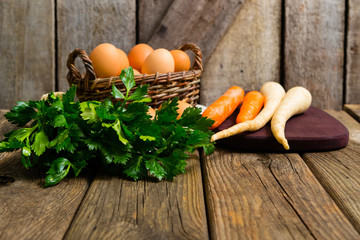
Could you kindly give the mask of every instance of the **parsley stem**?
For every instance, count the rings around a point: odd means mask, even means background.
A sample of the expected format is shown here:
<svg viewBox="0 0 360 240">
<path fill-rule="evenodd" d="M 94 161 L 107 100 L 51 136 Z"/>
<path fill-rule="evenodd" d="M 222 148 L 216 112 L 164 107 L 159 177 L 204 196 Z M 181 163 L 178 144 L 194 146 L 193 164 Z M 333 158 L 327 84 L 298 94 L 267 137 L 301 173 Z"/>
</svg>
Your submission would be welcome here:
<svg viewBox="0 0 360 240">
<path fill-rule="evenodd" d="M 126 102 L 127 95 L 126 97 L 122 102 L 120 106 L 119 113 L 122 113 L 127 101 Z"/>
</svg>

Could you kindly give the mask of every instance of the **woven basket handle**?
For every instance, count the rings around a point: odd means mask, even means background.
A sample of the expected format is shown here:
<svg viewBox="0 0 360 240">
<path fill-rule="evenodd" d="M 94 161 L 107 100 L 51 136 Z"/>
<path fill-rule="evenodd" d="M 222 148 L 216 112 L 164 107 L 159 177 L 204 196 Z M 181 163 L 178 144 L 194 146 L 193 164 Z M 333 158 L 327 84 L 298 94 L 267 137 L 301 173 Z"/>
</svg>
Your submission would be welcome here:
<svg viewBox="0 0 360 240">
<path fill-rule="evenodd" d="M 67 77 L 68 82 L 71 87 L 72 82 L 73 84 L 76 78 L 82 80 L 82 76 L 78 69 L 75 66 L 75 59 L 79 56 L 80 58 L 83 62 L 86 70 L 84 78 L 84 84 L 85 90 L 89 90 L 89 82 L 88 84 L 89 79 L 95 79 L 96 77 L 95 72 L 92 65 L 92 61 L 89 58 L 85 51 L 81 49 L 75 49 L 74 51 L 69 54 L 67 62 L 67 67 L 69 70 Z"/>
<path fill-rule="evenodd" d="M 196 70 L 199 69 L 202 71 L 203 71 L 202 58 L 202 52 L 200 48 L 195 44 L 189 43 L 188 43 L 179 47 L 179 49 L 184 51 L 189 50 L 193 51 L 195 55 L 195 60 L 192 69 Z"/>
</svg>

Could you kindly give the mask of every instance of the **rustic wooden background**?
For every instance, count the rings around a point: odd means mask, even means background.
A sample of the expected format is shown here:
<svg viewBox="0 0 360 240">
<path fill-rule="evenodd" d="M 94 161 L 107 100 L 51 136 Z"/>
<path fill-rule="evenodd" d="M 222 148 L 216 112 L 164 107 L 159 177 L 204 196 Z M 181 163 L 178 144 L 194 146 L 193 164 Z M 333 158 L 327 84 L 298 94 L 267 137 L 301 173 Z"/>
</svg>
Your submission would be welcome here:
<svg viewBox="0 0 360 240">
<path fill-rule="evenodd" d="M 163 47 L 170 49 L 177 48 L 181 43 L 192 42 L 198 44 L 204 53 L 204 71 L 201 84 L 201 102 L 206 105 L 211 103 L 232 85 L 238 85 L 246 89 L 259 89 L 265 81 L 278 81 L 287 89 L 296 85 L 301 85 L 309 89 L 313 96 L 313 106 L 325 109 L 341 109 L 344 103 L 360 103 L 360 2 L 355 0 L 215 0 L 211 1 L 203 0 L 98 0 L 0 0 L 0 108 L 9 108 L 19 100 L 37 99 L 44 93 L 54 90 L 66 90 L 68 86 L 66 80 L 66 60 L 69 52 L 76 48 L 84 48 L 88 54 L 97 45 L 103 42 L 110 42 L 127 52 L 137 43 L 143 42 L 148 43 L 154 48 Z M 81 68 L 81 61 L 76 64 Z"/>
</svg>

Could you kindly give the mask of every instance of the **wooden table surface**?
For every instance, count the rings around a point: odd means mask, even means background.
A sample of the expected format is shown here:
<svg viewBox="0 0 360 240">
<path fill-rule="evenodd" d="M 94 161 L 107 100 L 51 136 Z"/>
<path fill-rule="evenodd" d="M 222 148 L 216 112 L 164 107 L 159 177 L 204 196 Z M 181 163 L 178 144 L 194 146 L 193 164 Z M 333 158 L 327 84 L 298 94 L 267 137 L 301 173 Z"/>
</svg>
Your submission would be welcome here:
<svg viewBox="0 0 360 240">
<path fill-rule="evenodd" d="M 0 239 L 171 239 L 360 239 L 360 105 L 344 105 L 344 111 L 326 111 L 339 120 L 350 130 L 350 141 L 347 147 L 336 151 L 298 154 L 254 153 L 236 152 L 217 146 L 215 153 L 209 156 L 194 154 L 189 160 L 186 174 L 180 175 L 171 182 L 129 181 L 94 170 L 83 174 L 77 178 L 67 178 L 58 185 L 48 188 L 43 188 L 43 175 L 36 169 L 26 170 L 21 164 L 19 151 L 0 154 Z M 0 115 L 0 137 L 13 127 L 3 118 L 3 110 Z"/>
</svg>

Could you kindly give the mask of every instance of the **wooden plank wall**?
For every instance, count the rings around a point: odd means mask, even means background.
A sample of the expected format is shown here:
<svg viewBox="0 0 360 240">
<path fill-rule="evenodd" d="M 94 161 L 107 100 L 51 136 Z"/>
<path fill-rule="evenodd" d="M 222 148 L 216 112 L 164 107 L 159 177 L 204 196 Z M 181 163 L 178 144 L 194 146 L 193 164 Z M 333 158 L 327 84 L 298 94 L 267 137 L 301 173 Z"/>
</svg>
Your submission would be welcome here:
<svg viewBox="0 0 360 240">
<path fill-rule="evenodd" d="M 285 88 L 288 89 L 293 86 L 300 85 L 309 89 L 314 97 L 313 104 L 327 109 L 330 108 L 341 109 L 343 98 L 343 87 L 344 45 L 344 25 L 345 2 L 341 0 L 318 0 L 320 1 L 307 0 L 285 1 L 285 44 L 284 48 L 285 52 L 284 59 Z"/>
<path fill-rule="evenodd" d="M 55 27 L 54 23 L 55 13 L 55 6 L 54 1 L 32 0 L 22 0 L 18 1 L 6 0 L 0 0 L 0 82 L 1 86 L 0 91 L 0 108 L 10 108 L 19 100 L 37 99 L 41 93 L 52 91 L 55 87 Z"/>
<path fill-rule="evenodd" d="M 44 93 L 53 90 L 64 90 L 68 88 L 66 80 L 66 60 L 69 52 L 76 48 L 83 48 L 89 53 L 100 42 L 110 42 L 127 52 L 138 42 L 147 42 L 155 48 L 162 47 L 173 49 L 186 42 L 198 43 L 204 54 L 204 72 L 201 85 L 201 102 L 207 106 L 232 85 L 239 85 L 248 90 L 257 89 L 266 81 L 278 81 L 287 89 L 295 85 L 303 85 L 313 93 L 313 106 L 328 109 L 341 109 L 344 103 L 360 103 L 360 47 L 360 29 L 358 24 L 360 17 L 360 2 L 353 0 L 322 0 L 318 1 L 304 0 L 300 1 L 278 0 L 233 0 L 229 1 L 219 0 L 210 1 L 170 0 L 163 1 L 155 0 L 106 0 L 102 1 L 38 0 L 0 0 L 0 82 L 2 86 L 0 90 L 0 108 L 9 108 L 19 100 L 36 99 Z M 77 61 L 77 66 L 82 70 L 81 62 Z"/>
</svg>

